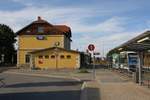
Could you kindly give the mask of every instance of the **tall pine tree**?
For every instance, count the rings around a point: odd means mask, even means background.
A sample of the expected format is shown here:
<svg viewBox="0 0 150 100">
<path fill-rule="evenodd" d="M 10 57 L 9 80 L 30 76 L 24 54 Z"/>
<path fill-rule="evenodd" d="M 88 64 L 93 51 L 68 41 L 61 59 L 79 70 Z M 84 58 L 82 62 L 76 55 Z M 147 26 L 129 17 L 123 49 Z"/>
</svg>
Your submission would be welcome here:
<svg viewBox="0 0 150 100">
<path fill-rule="evenodd" d="M 3 63 L 7 64 L 11 64 L 12 62 L 12 58 L 15 54 L 15 51 L 14 44 L 16 41 L 15 37 L 16 37 L 14 32 L 13 31 L 9 26 L 2 24 L 0 24 L 0 59 L 2 64 L 2 58 L 4 58 L 4 62 Z M 5 57 L 2 57 L 3 56 Z"/>
</svg>

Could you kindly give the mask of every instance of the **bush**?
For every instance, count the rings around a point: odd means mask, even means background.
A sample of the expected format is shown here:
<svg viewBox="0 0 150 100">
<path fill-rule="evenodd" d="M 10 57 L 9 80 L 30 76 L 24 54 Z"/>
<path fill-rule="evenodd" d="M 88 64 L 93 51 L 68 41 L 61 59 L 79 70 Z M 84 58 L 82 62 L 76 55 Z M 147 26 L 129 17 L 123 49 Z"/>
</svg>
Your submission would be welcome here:
<svg viewBox="0 0 150 100">
<path fill-rule="evenodd" d="M 79 70 L 79 73 L 89 73 L 87 69 L 83 68 Z"/>
<path fill-rule="evenodd" d="M 33 67 L 32 70 L 41 70 L 41 68 L 35 67 Z"/>
</svg>

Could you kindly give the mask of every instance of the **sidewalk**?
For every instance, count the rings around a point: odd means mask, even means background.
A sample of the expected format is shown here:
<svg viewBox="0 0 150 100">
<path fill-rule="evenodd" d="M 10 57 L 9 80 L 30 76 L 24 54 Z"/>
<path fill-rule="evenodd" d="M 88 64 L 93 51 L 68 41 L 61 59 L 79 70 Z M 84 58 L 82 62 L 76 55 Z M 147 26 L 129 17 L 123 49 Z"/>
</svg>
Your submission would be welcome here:
<svg viewBox="0 0 150 100">
<path fill-rule="evenodd" d="M 84 86 L 81 90 L 81 99 L 79 100 L 100 100 L 100 90 L 99 83 L 96 81 L 88 81 L 90 82 L 86 82 L 83 84 Z"/>
<path fill-rule="evenodd" d="M 108 71 L 104 72 L 101 72 L 104 74 L 100 76 L 99 77 L 100 91 L 101 99 L 99 100 L 150 100 L 150 89 L 146 88 L 147 87 L 139 86 L 139 85 L 132 82 L 131 79 L 129 79 L 126 77 L 121 76 L 121 75 L 114 72 Z"/>
<path fill-rule="evenodd" d="M 101 100 L 150 100 L 150 90 L 148 90 L 148 89 L 137 85 L 131 82 L 123 83 L 104 83 L 100 82 L 100 86 Z"/>
</svg>

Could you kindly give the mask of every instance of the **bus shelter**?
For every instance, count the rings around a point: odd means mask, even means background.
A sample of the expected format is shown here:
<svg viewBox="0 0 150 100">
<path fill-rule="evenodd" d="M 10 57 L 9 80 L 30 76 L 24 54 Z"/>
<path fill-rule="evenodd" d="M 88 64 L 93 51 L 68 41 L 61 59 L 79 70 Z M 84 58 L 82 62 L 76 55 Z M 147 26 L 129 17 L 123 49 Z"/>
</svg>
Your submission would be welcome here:
<svg viewBox="0 0 150 100">
<path fill-rule="evenodd" d="M 109 53 L 112 52 L 116 52 L 129 51 L 133 51 L 137 53 L 138 55 L 138 64 L 136 68 L 136 72 L 138 75 L 137 74 L 138 78 L 138 81 L 141 86 L 142 82 L 142 71 L 145 67 L 144 64 L 147 65 L 147 69 L 149 69 L 150 67 L 150 55 L 147 54 L 150 54 L 150 31 L 147 31 L 138 36 L 126 42 L 110 51 Z M 146 57 L 148 58 L 145 58 Z"/>
</svg>

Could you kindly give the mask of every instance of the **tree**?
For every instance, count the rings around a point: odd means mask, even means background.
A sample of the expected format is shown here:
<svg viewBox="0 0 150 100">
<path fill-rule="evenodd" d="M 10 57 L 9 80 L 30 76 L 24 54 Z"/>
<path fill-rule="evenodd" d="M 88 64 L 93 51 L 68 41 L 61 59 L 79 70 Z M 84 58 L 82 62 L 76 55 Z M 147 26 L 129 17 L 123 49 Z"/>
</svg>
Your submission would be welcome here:
<svg viewBox="0 0 150 100">
<path fill-rule="evenodd" d="M 2 58 L 4 58 L 4 62 L 2 63 L 7 63 L 8 64 L 12 63 L 12 58 L 15 54 L 15 49 L 14 44 L 16 41 L 15 37 L 16 37 L 15 33 L 13 31 L 9 26 L 2 24 L 0 24 L 0 59 L 2 62 Z M 3 55 L 4 57 L 2 57 Z"/>
</svg>

